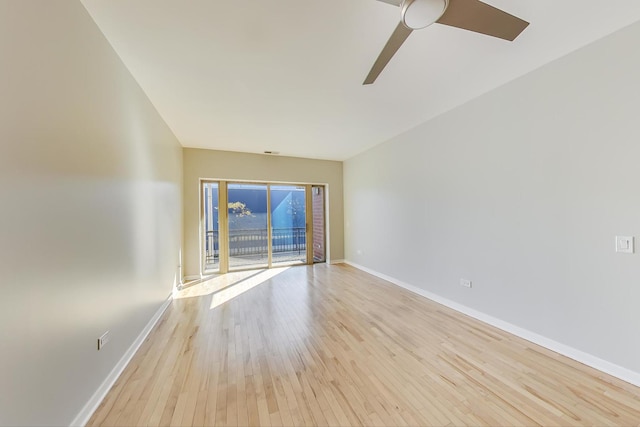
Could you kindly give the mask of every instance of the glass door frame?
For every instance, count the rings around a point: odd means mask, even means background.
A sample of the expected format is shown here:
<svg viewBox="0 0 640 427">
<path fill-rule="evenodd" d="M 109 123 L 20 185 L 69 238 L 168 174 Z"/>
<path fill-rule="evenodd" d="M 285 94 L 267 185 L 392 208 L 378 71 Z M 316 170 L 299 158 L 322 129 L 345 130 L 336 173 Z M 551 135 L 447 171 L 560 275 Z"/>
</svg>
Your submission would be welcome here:
<svg viewBox="0 0 640 427">
<path fill-rule="evenodd" d="M 310 264 L 309 259 L 309 249 L 311 249 L 311 255 L 313 255 L 313 246 L 308 246 L 313 243 L 312 235 L 313 219 L 310 209 L 311 195 L 311 185 L 301 184 L 277 183 L 269 183 L 269 216 L 270 246 L 271 251 L 270 256 L 270 267 L 277 266 L 297 265 L 302 264 L 306 265 Z M 286 210 L 292 215 L 288 218 L 291 222 L 291 226 L 287 228 L 278 227 L 278 221 L 274 221 L 276 209 L 279 209 L 284 201 L 283 199 L 277 207 L 272 206 L 274 201 L 272 197 L 274 191 L 287 191 L 291 188 L 289 203 L 290 209 Z M 304 243 L 305 247 L 303 255 L 293 255 L 296 251 L 296 246 L 300 244 L 300 231 L 304 229 Z M 304 207 L 304 225 L 299 224 L 294 218 L 299 212 L 299 207 Z M 289 260 L 281 261 L 280 251 L 273 251 L 278 246 L 288 248 L 281 252 L 285 253 L 289 252 Z M 300 190 L 304 191 L 304 199 L 303 204 L 297 203 L 300 200 L 293 194 Z M 280 246 L 275 242 L 280 240 Z M 299 248 L 297 252 L 301 252 Z"/>
<path fill-rule="evenodd" d="M 266 201 L 267 219 L 266 223 L 267 241 L 267 259 L 266 268 L 272 268 L 271 257 L 271 222 L 270 215 L 268 214 L 270 207 L 270 184 L 268 183 L 251 181 L 230 181 L 232 180 L 226 182 L 225 195 L 227 199 L 224 206 L 228 206 L 229 198 L 228 200 L 229 187 L 235 185 L 241 185 L 249 186 L 253 185 L 258 186 L 264 186 L 266 191 Z M 230 233 L 228 209 L 226 209 L 227 217 L 226 215 L 224 226 L 225 224 L 226 248 L 227 253 L 226 262 L 226 267 L 225 272 L 234 271 L 238 271 L 256 269 L 261 269 L 265 268 L 265 264 L 250 266 L 252 265 L 245 266 L 233 267 L 230 262 L 231 256 Z"/>
<path fill-rule="evenodd" d="M 211 218 L 212 222 L 216 216 L 219 224 L 220 220 L 219 218 L 220 212 L 219 206 L 220 200 L 220 182 L 216 180 L 200 180 L 200 225 L 199 229 L 200 249 L 200 266 L 201 276 L 219 271 L 220 266 L 222 245 L 221 244 L 221 234 L 219 225 L 212 225 L 213 230 L 207 230 L 207 218 Z M 206 269 L 209 264 L 207 255 L 208 247 L 207 248 L 208 233 L 212 231 L 214 237 L 216 227 L 218 230 L 218 269 Z M 207 202 L 206 185 L 216 184 L 217 199 L 214 204 L 213 198 L 210 199 L 211 207 Z M 218 215 L 214 215 L 213 212 L 206 212 L 208 206 L 211 210 L 218 209 Z M 213 243 L 214 256 L 215 258 L 215 243 Z M 216 204 L 216 208 L 212 207 Z"/>
<path fill-rule="evenodd" d="M 312 242 L 312 249 L 311 258 L 309 262 L 310 264 L 327 262 L 327 252 L 328 248 L 327 231 L 328 227 L 327 208 L 327 185 L 321 184 L 311 184 L 311 195 L 307 208 L 311 213 L 311 220 L 309 221 L 311 224 Z M 314 224 L 315 226 L 315 195 L 314 193 L 317 188 L 319 191 L 318 195 L 321 195 L 322 211 L 321 215 L 322 225 L 322 260 L 316 260 L 315 255 L 315 248 L 316 240 Z"/>
<path fill-rule="evenodd" d="M 220 209 L 220 206 L 227 206 L 227 181 L 214 179 L 200 179 L 199 184 L 199 194 L 200 216 L 199 226 L 200 268 L 200 273 L 201 277 L 222 272 L 228 270 L 228 236 L 226 232 L 226 227 L 222 228 L 221 224 L 224 224 L 227 220 L 228 213 L 226 209 Z M 206 249 L 206 237 L 207 233 L 205 217 L 207 216 L 206 205 L 204 202 L 205 192 L 205 184 L 217 184 L 218 202 L 218 270 L 207 270 Z"/>
<path fill-rule="evenodd" d="M 200 179 L 200 186 L 199 195 L 201 208 L 200 213 L 200 250 L 201 276 L 213 274 L 222 274 L 232 271 L 240 271 L 244 268 L 236 268 L 230 269 L 229 260 L 230 254 L 228 216 L 228 210 L 220 207 L 228 207 L 228 184 L 252 185 L 266 185 L 267 191 L 267 206 L 268 268 L 273 268 L 273 254 L 271 206 L 271 186 L 287 186 L 304 187 L 305 191 L 305 240 L 306 262 L 277 263 L 277 267 L 293 265 L 313 265 L 313 245 L 312 188 L 316 186 L 327 186 L 323 184 L 308 184 L 285 182 L 274 182 L 214 179 Z M 203 201 L 204 193 L 204 184 L 218 183 L 218 230 L 219 256 L 218 271 L 209 270 L 205 271 L 206 265 L 205 261 L 206 255 L 204 236 L 206 232 L 204 218 L 206 214 Z M 325 240 L 327 229 L 325 225 Z"/>
</svg>

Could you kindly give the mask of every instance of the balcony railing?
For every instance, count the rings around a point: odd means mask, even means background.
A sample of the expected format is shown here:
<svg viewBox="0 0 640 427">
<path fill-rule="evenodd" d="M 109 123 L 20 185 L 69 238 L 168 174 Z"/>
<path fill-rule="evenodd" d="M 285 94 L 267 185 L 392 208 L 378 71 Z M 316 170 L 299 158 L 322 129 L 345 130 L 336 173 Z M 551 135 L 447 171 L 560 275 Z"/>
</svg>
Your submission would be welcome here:
<svg viewBox="0 0 640 427">
<path fill-rule="evenodd" d="M 239 256 L 265 254 L 268 252 L 268 234 L 266 229 L 237 229 L 229 231 L 229 256 Z M 272 253 L 276 254 L 285 252 L 303 254 L 306 250 L 306 232 L 305 227 L 294 227 L 290 228 L 272 228 Z M 205 254 L 207 263 L 216 263 L 219 258 L 219 235 L 217 230 L 213 231 L 207 231 L 205 238 Z"/>
<path fill-rule="evenodd" d="M 207 264 L 217 263 L 219 258 L 219 235 L 217 230 L 213 231 L 207 231 L 205 238 L 205 256 Z"/>
</svg>

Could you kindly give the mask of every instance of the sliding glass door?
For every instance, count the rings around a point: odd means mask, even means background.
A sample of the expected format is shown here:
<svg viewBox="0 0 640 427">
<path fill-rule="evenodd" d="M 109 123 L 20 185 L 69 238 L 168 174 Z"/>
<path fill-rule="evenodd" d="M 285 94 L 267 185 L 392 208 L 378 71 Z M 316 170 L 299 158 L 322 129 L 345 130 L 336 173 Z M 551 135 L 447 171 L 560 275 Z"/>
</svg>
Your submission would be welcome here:
<svg viewBox="0 0 640 427">
<path fill-rule="evenodd" d="M 308 264 L 324 260 L 324 203 L 318 204 L 318 200 L 324 198 L 324 187 L 307 185 L 229 182 L 225 181 L 202 181 L 202 255 L 203 274 L 234 270 L 258 268 L 296 264 Z"/>
<path fill-rule="evenodd" d="M 219 271 L 220 264 L 219 215 L 218 202 L 219 204 L 219 184 L 216 182 L 204 182 L 202 188 L 203 214 L 203 267 L 204 273 L 209 273 Z"/>
<path fill-rule="evenodd" d="M 268 210 L 267 201 L 268 186 L 261 184 L 245 184 L 229 183 L 228 188 L 228 219 L 229 269 L 269 267 L 269 262 Z"/>
<path fill-rule="evenodd" d="M 311 211 L 312 235 L 311 237 L 313 245 L 313 262 L 326 262 L 326 254 L 325 217 L 325 186 L 312 186 L 311 204 L 312 206 Z"/>
<path fill-rule="evenodd" d="M 272 253 L 272 264 L 306 263 L 307 259 L 306 242 L 306 195 L 305 186 L 270 185 L 270 194 L 271 243 Z"/>
</svg>

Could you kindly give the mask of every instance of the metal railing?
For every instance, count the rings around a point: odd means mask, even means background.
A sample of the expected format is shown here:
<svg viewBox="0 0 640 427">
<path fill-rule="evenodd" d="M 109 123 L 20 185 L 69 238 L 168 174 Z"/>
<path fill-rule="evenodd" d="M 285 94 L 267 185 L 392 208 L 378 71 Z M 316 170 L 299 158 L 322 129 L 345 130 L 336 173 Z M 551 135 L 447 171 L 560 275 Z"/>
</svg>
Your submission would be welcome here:
<svg viewBox="0 0 640 427">
<path fill-rule="evenodd" d="M 268 253 L 268 234 L 266 229 L 237 229 L 229 231 L 229 256 L 237 256 L 263 254 Z M 301 255 L 306 249 L 306 231 L 305 227 L 294 227 L 290 228 L 272 228 L 272 252 L 275 254 L 285 252 L 296 252 Z M 219 235 L 217 230 L 206 232 L 205 241 L 205 254 L 207 263 L 216 263 L 219 258 Z"/>
<path fill-rule="evenodd" d="M 300 255 L 306 251 L 306 227 L 294 227 L 292 228 L 272 228 L 272 245 L 273 253 L 290 252 L 296 252 Z"/>
<path fill-rule="evenodd" d="M 205 260 L 207 264 L 214 264 L 218 262 L 219 258 L 219 236 L 217 230 L 211 231 L 211 230 L 206 232 L 205 239 Z"/>
</svg>

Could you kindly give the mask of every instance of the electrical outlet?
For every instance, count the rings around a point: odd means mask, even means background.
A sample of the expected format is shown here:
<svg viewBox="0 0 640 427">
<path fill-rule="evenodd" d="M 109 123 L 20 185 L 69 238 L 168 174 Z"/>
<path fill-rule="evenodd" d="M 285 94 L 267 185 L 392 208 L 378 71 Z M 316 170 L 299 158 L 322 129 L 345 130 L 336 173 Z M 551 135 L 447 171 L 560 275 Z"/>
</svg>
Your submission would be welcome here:
<svg viewBox="0 0 640 427">
<path fill-rule="evenodd" d="M 106 331 L 103 335 L 98 338 L 97 343 L 97 349 L 100 350 L 110 341 L 110 331 Z"/>
<path fill-rule="evenodd" d="M 460 279 L 460 285 L 465 287 L 470 288 L 472 287 L 472 281 L 470 280 L 464 279 Z"/>
</svg>

